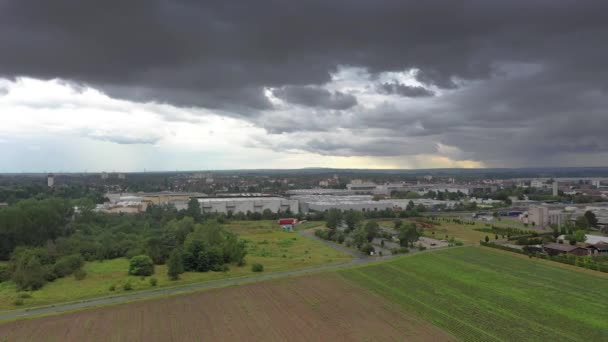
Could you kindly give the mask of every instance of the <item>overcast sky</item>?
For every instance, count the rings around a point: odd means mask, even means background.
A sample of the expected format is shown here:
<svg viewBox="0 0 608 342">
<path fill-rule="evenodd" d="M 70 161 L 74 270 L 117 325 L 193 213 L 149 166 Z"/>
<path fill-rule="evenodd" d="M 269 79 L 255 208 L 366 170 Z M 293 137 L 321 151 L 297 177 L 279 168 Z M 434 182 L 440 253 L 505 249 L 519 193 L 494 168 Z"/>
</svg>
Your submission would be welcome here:
<svg viewBox="0 0 608 342">
<path fill-rule="evenodd" d="M 324 167 L 353 168 L 514 167 L 537 166 L 608 166 L 608 1 L 585 0 L 373 1 L 282 1 L 107 0 L 101 1 L 37 0 L 0 0 L 0 172 L 41 171 L 115 171 Z"/>
</svg>

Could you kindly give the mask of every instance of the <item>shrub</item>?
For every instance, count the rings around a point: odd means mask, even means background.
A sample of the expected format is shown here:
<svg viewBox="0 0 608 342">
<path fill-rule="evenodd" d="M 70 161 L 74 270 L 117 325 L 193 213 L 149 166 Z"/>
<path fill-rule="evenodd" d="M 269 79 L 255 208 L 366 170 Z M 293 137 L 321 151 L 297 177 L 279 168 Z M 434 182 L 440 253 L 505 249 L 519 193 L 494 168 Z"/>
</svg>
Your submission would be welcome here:
<svg viewBox="0 0 608 342">
<path fill-rule="evenodd" d="M 79 269 L 74 272 L 74 278 L 77 280 L 83 280 L 87 275 L 86 271 L 82 269 Z"/>
<path fill-rule="evenodd" d="M 116 290 L 116 286 L 117 285 L 113 284 L 109 287 L 109 291 L 113 292 L 114 291 Z"/>
<path fill-rule="evenodd" d="M 170 256 L 167 264 L 168 270 L 168 275 L 171 280 L 175 280 L 179 279 L 179 274 L 182 274 L 184 271 L 182 254 L 181 250 L 176 249 L 172 252 Z"/>
<path fill-rule="evenodd" d="M 132 285 L 128 280 L 123 286 L 123 290 L 126 291 L 130 291 L 134 288 L 132 288 Z"/>
<path fill-rule="evenodd" d="M 264 266 L 262 264 L 258 263 L 253 263 L 251 269 L 254 272 L 263 272 L 264 270 Z"/>
<path fill-rule="evenodd" d="M 19 293 L 18 296 L 18 298 L 27 299 L 27 298 L 31 298 L 31 294 L 27 293 Z"/>
<path fill-rule="evenodd" d="M 6 281 L 10 280 L 10 272 L 7 266 L 4 265 L 0 265 L 0 283 Z"/>
<path fill-rule="evenodd" d="M 79 269 L 84 265 L 84 261 L 83 257 L 79 254 L 73 254 L 71 255 L 63 256 L 57 260 L 53 268 L 54 274 L 58 277 L 64 277 L 69 275 Z"/>
<path fill-rule="evenodd" d="M 419 243 L 417 246 L 417 248 L 419 251 L 423 251 L 427 249 L 426 247 Z"/>
<path fill-rule="evenodd" d="M 158 286 L 157 285 L 157 279 L 153 277 L 149 279 L 149 282 L 152 287 Z"/>
<path fill-rule="evenodd" d="M 360 250 L 364 253 L 364 254 L 369 255 L 373 252 L 375 252 L 375 250 L 373 246 L 371 244 L 367 243 L 363 245 Z"/>
<path fill-rule="evenodd" d="M 20 298 L 17 299 L 12 303 L 16 306 L 20 306 L 24 304 L 24 300 Z"/>
<path fill-rule="evenodd" d="M 145 255 L 138 255 L 131 258 L 130 262 L 129 271 L 129 275 L 144 276 L 148 276 L 154 274 L 154 264 L 152 260 L 149 256 Z"/>
<path fill-rule="evenodd" d="M 47 271 L 46 265 L 42 265 L 38 256 L 26 251 L 21 254 L 11 259 L 11 261 L 14 265 L 14 271 L 12 274 L 12 280 L 16 283 L 18 290 L 35 290 L 41 288 L 47 280 L 46 276 L 48 272 Z"/>
<path fill-rule="evenodd" d="M 409 249 L 405 247 L 401 247 L 399 248 L 395 248 L 391 249 L 391 253 L 395 255 L 398 254 L 404 254 L 409 253 Z"/>
</svg>

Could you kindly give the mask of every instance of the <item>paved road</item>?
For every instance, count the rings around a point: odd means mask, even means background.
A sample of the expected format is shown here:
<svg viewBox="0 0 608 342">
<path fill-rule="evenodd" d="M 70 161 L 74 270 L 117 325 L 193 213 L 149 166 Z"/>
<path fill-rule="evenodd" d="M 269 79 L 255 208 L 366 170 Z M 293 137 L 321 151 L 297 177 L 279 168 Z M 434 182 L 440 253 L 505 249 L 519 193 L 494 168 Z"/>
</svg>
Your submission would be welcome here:
<svg viewBox="0 0 608 342">
<path fill-rule="evenodd" d="M 302 231 L 298 231 L 300 235 L 317 240 L 330 247 L 345 253 L 352 255 L 354 259 L 346 263 L 313 267 L 304 269 L 266 274 L 244 278 L 230 279 L 198 284 L 194 284 L 137 293 L 129 294 L 108 298 L 103 298 L 87 300 L 81 302 L 66 304 L 60 304 L 50 307 L 36 308 L 0 313 L 0 321 L 44 314 L 59 313 L 72 310 L 88 308 L 103 305 L 122 303 L 129 301 L 198 290 L 230 285 L 242 284 L 257 281 L 271 279 L 288 276 L 298 275 L 320 271 L 336 269 L 391 258 L 387 256 L 381 258 L 375 257 L 368 257 L 358 252 L 319 238 L 310 232 Z"/>
</svg>

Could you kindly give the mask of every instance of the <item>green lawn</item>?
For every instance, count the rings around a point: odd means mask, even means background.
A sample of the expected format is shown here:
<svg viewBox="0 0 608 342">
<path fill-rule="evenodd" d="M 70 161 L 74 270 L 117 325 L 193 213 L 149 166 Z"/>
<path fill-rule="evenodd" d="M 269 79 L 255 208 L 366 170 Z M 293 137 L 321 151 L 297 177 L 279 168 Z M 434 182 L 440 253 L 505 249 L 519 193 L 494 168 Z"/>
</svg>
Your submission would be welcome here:
<svg viewBox="0 0 608 342">
<path fill-rule="evenodd" d="M 486 223 L 476 222 L 473 225 L 469 224 L 459 224 L 451 222 L 435 221 L 428 220 L 428 223 L 434 223 L 434 228 L 423 228 L 423 235 L 429 237 L 440 239 L 446 239 L 446 235 L 450 238 L 454 237 L 456 239 L 471 243 L 477 243 L 485 238 L 486 235 L 490 236 L 493 240 L 493 234 L 476 231 L 473 229 L 480 228 L 487 228 Z M 374 219 L 383 227 L 394 228 L 394 219 Z M 405 219 L 399 219 L 406 223 L 417 223 L 417 218 L 407 218 Z M 422 228 L 424 225 L 419 224 Z"/>
<path fill-rule="evenodd" d="M 433 237 L 440 239 L 445 239 L 446 235 L 450 238 L 453 237 L 456 239 L 465 241 L 471 243 L 477 243 L 487 235 L 492 239 L 494 238 L 493 234 L 477 231 L 474 229 L 484 228 L 488 228 L 487 223 L 477 222 L 477 221 L 472 224 L 461 224 L 436 220 L 433 228 L 428 229 L 424 229 L 424 236 Z M 436 232 L 433 236 L 432 232 Z"/>
<path fill-rule="evenodd" d="M 244 221 L 229 223 L 226 227 L 248 241 L 248 254 L 246 258 L 247 265 L 240 267 L 231 264 L 229 272 L 208 272 L 204 273 L 190 272 L 181 275 L 178 281 L 168 280 L 166 265 L 156 265 L 154 276 L 158 282 L 157 287 L 213 281 L 222 279 L 253 276 L 258 274 L 251 271 L 251 263 L 263 263 L 265 273 L 277 272 L 320 265 L 347 262 L 352 258 L 348 255 L 334 250 L 317 241 L 307 238 L 296 233 L 285 232 L 273 221 Z M 87 298 L 113 295 L 125 292 L 122 287 L 127 281 L 131 283 L 133 291 L 151 289 L 149 277 L 145 278 L 127 275 L 129 261 L 121 258 L 99 262 L 87 262 L 84 267 L 88 277 L 79 281 L 71 277 L 62 278 L 46 284 L 41 290 L 30 292 L 31 298 L 25 298 L 23 307 L 29 307 L 71 301 Z M 15 309 L 14 303 L 18 295 L 15 286 L 12 282 L 0 283 L 0 311 Z M 117 288 L 114 292 L 108 289 L 113 285 Z"/>
<path fill-rule="evenodd" d="M 464 341 L 608 341 L 608 276 L 599 273 L 581 272 L 550 264 L 480 247 L 464 247 L 403 257 L 378 265 L 367 266 L 339 271 L 341 275 L 368 288 L 393 302 L 398 303 L 407 311 L 415 313 Z"/>
</svg>

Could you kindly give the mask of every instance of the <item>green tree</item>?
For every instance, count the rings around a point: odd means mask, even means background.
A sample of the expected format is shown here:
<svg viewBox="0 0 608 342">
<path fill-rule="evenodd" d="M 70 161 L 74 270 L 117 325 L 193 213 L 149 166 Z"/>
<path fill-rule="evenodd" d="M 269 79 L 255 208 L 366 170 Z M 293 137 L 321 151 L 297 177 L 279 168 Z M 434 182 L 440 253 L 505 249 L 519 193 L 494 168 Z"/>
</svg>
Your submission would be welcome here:
<svg viewBox="0 0 608 342">
<path fill-rule="evenodd" d="M 344 213 L 344 219 L 345 223 L 347 226 L 348 231 L 352 231 L 356 228 L 357 224 L 363 220 L 363 215 L 361 212 L 353 210 L 349 210 Z"/>
<path fill-rule="evenodd" d="M 262 219 L 265 220 L 273 220 L 277 218 L 277 214 L 276 216 L 270 209 L 267 208 L 263 210 L 262 215 Z"/>
<path fill-rule="evenodd" d="M 196 198 L 192 198 L 188 203 L 188 206 L 186 211 L 188 216 L 193 218 L 195 222 L 200 222 L 202 218 L 202 213 L 200 204 Z"/>
<path fill-rule="evenodd" d="M 598 221 L 595 214 L 591 211 L 587 211 L 583 214 L 586 219 L 590 227 L 597 227 Z"/>
<path fill-rule="evenodd" d="M 365 224 L 365 228 L 366 238 L 368 242 L 370 242 L 377 236 L 380 230 L 380 228 L 377 222 L 373 221 L 369 221 Z"/>
<path fill-rule="evenodd" d="M 129 275 L 144 276 L 148 276 L 154 274 L 154 265 L 153 261 L 149 256 L 145 255 L 139 255 L 131 258 L 129 268 Z"/>
<path fill-rule="evenodd" d="M 415 207 L 414 201 L 410 200 L 407 205 L 406 208 L 407 211 L 410 211 L 414 209 Z"/>
<path fill-rule="evenodd" d="M 185 217 L 180 220 L 173 220 L 169 221 L 165 229 L 167 231 L 175 237 L 175 242 L 177 246 L 183 245 L 186 238 L 190 233 L 194 231 L 196 224 L 192 217 Z"/>
<path fill-rule="evenodd" d="M 368 243 L 366 230 L 361 226 L 360 226 L 354 230 L 351 235 L 354 244 L 359 250 L 367 241 Z"/>
<path fill-rule="evenodd" d="M 394 227 L 397 231 L 398 230 L 402 227 L 403 223 L 403 221 L 399 219 L 396 219 L 393 221 Z"/>
<path fill-rule="evenodd" d="M 489 238 L 486 234 L 485 238 L 485 242 L 488 243 L 490 239 Z"/>
<path fill-rule="evenodd" d="M 168 261 L 167 265 L 168 269 L 167 274 L 171 280 L 175 280 L 179 279 L 179 275 L 184 272 L 183 260 L 182 255 L 182 251 L 176 248 L 171 254 Z"/>
<path fill-rule="evenodd" d="M 398 233 L 398 237 L 400 241 L 400 244 L 402 247 L 413 246 L 414 242 L 418 241 L 419 237 L 421 236 L 421 232 L 415 224 L 409 224 L 401 227 Z"/>
<path fill-rule="evenodd" d="M 585 242 L 586 240 L 586 231 L 584 230 L 576 230 L 572 236 L 571 234 L 571 239 L 572 239 L 577 242 Z"/>
<path fill-rule="evenodd" d="M 340 224 L 341 220 L 341 215 L 342 217 L 340 210 L 333 208 L 327 212 L 326 225 L 328 228 L 332 229 L 336 229 L 339 224 Z"/>
<path fill-rule="evenodd" d="M 588 220 L 586 216 L 581 216 L 577 218 L 575 222 L 575 228 L 578 230 L 585 230 L 589 229 L 590 225 Z"/>
<path fill-rule="evenodd" d="M 38 254 L 34 249 L 21 249 L 15 253 L 11 259 L 10 267 L 13 269 L 12 278 L 19 290 L 36 290 L 42 287 L 46 281 L 46 272 Z"/>
</svg>

